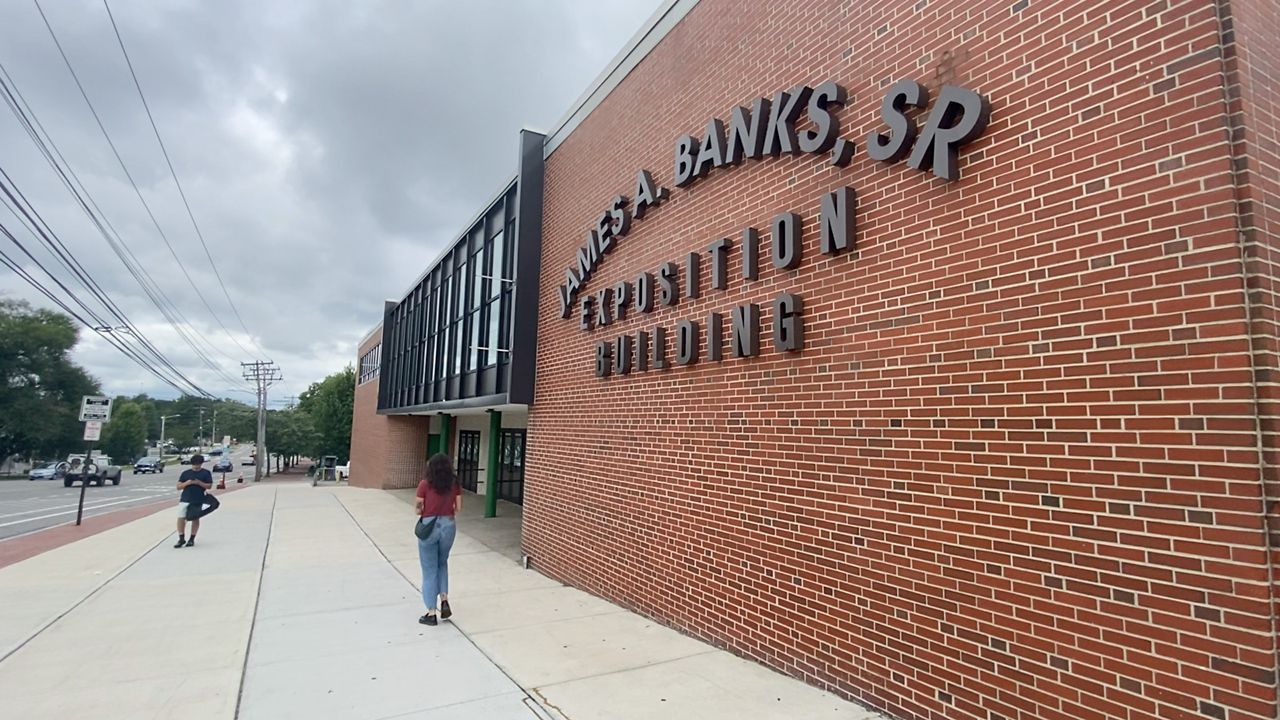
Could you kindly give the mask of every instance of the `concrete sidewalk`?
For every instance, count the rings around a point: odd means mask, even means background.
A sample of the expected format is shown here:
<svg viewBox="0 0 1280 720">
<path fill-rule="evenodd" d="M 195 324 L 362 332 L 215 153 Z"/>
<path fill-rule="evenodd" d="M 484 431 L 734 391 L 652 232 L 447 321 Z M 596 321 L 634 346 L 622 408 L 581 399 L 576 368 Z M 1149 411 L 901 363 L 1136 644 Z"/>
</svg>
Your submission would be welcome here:
<svg viewBox="0 0 1280 720">
<path fill-rule="evenodd" d="M 415 623 L 422 610 L 411 506 L 394 494 L 362 489 L 275 483 L 236 492 L 207 520 L 196 548 L 172 549 L 173 518 L 168 510 L 0 570 L 0 717 L 184 718 L 478 718 L 502 720 L 614 718 L 877 718 L 874 713 L 690 638 L 520 566 L 512 558 L 512 518 L 482 521 L 463 516 L 450 564 L 454 620 L 433 628 Z"/>
</svg>

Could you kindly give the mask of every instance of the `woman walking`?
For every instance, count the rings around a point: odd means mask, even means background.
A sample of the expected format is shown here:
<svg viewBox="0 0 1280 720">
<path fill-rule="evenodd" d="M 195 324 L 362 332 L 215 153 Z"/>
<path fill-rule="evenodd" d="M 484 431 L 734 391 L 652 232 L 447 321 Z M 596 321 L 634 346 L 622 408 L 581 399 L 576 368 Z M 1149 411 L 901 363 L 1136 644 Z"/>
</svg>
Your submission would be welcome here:
<svg viewBox="0 0 1280 720">
<path fill-rule="evenodd" d="M 448 600 L 448 557 L 456 536 L 455 514 L 462 508 L 461 489 L 450 459 L 446 454 L 436 454 L 429 460 L 426 477 L 420 481 L 417 491 L 416 509 L 422 523 L 435 523 L 429 534 L 419 538 L 418 544 L 422 576 L 422 595 L 427 613 L 418 619 L 421 624 L 437 626 L 437 598 L 439 602 L 439 618 L 446 619 L 452 615 Z"/>
</svg>

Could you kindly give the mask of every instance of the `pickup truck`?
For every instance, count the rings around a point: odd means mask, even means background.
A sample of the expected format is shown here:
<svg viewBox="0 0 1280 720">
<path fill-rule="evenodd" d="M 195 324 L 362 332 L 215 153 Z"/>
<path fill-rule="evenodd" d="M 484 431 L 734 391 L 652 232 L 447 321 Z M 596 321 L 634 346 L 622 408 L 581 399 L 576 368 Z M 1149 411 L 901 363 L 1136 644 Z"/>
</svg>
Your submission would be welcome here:
<svg viewBox="0 0 1280 720">
<path fill-rule="evenodd" d="M 120 466 L 109 464 L 109 458 L 95 458 L 86 463 L 71 464 L 63 478 L 64 487 L 71 487 L 77 483 L 94 484 L 101 487 L 108 481 L 117 486 L 121 483 L 122 471 Z"/>
</svg>

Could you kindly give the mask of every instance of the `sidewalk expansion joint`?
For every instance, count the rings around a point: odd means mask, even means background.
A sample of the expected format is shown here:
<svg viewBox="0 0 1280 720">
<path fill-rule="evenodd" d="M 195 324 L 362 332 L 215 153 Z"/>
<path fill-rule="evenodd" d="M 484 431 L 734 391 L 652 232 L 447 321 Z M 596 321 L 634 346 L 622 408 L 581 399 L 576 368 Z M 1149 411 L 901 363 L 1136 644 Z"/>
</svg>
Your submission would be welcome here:
<svg viewBox="0 0 1280 720">
<path fill-rule="evenodd" d="M 4 662 L 44 632 L 97 594 L 109 584 L 135 565 L 169 539 L 171 533 L 166 533 L 163 537 L 146 550 L 140 554 L 125 566 L 113 574 L 79 600 L 70 606 L 0 657 L 0 663 Z"/>
<path fill-rule="evenodd" d="M 356 527 L 384 559 L 384 561 L 412 587 L 417 590 L 410 578 L 397 567 L 374 540 L 337 495 L 331 492 L 331 496 L 346 513 Z M 495 662 L 484 652 L 470 635 L 455 624 L 450 623 L 481 655 L 489 659 L 497 669 L 517 687 L 522 689 L 528 699 L 535 703 L 542 704 L 530 694 L 530 690 L 526 688 L 509 673 L 506 668 Z M 557 709 L 557 713 L 566 720 L 570 720 Z"/>
<path fill-rule="evenodd" d="M 262 587 L 265 568 L 275 522 L 275 515 L 278 496 L 278 488 L 272 488 L 271 520 L 268 526 L 267 533 L 262 552 L 262 557 L 257 580 L 253 610 L 250 623 L 249 635 L 247 639 L 233 718 L 239 718 L 241 706 L 243 699 L 247 671 L 258 614 L 258 610 L 262 593 Z"/>
<path fill-rule="evenodd" d="M 633 667 L 622 668 L 590 675 L 585 675 L 540 686 L 537 690 L 548 689 L 577 682 L 633 672 L 638 670 L 651 668 L 683 661 L 691 658 L 723 652 L 719 649 L 712 647 L 706 650 L 668 659 L 656 661 Z"/>
</svg>

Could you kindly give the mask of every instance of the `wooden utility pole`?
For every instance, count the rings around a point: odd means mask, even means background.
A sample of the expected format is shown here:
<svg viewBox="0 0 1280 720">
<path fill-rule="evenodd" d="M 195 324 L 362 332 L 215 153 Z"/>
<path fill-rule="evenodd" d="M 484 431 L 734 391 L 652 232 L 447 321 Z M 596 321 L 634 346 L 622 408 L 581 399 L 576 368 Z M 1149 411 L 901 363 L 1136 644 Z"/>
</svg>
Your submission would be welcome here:
<svg viewBox="0 0 1280 720">
<path fill-rule="evenodd" d="M 255 383 L 257 391 L 258 406 L 257 427 L 256 458 L 254 476 L 254 482 L 258 482 L 262 479 L 264 463 L 268 463 L 265 446 L 267 390 L 271 385 L 283 379 L 278 368 L 270 361 L 256 361 L 247 363 L 242 362 L 243 377 Z M 268 464 L 266 476 L 269 477 L 270 469 Z"/>
</svg>

